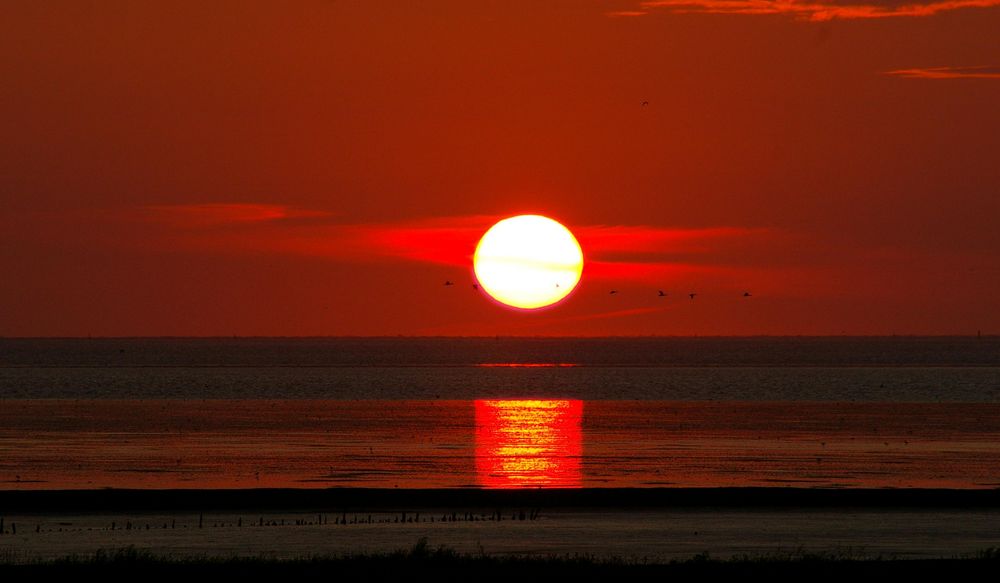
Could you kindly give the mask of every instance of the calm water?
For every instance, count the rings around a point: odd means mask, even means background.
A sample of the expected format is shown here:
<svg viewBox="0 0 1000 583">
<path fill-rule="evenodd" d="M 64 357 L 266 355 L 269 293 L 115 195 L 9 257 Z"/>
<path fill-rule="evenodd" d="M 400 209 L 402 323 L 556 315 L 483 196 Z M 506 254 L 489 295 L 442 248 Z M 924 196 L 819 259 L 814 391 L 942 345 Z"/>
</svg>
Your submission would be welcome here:
<svg viewBox="0 0 1000 583">
<path fill-rule="evenodd" d="M 1000 486 L 1000 338 L 572 339 L 0 339 L 0 488 L 368 486 L 376 487 L 715 486 L 930 487 L 984 488 Z"/>
<path fill-rule="evenodd" d="M 545 397 L 557 399 L 605 400 L 831 401 L 1000 403 L 1000 337 L 960 338 L 861 338 L 471 339 L 0 339 L 0 397 L 11 399 L 274 399 L 399 400 Z"/>
</svg>

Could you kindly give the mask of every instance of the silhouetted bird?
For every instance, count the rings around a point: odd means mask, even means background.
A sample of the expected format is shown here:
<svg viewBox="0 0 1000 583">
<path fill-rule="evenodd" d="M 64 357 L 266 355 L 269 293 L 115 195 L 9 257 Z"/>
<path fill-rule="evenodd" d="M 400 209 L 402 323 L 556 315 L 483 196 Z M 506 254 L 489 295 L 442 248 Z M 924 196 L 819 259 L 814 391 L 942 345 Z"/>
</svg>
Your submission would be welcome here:
<svg viewBox="0 0 1000 583">
<path fill-rule="evenodd" d="M 453 286 L 454 284 L 452 281 L 448 280 L 447 279 L 444 283 L 444 286 Z"/>
<path fill-rule="evenodd" d="M 697 294 L 695 293 L 689 293 L 689 298 L 693 300 Z"/>
<path fill-rule="evenodd" d="M 744 292 L 743 297 L 751 297 L 751 296 L 750 292 Z"/>
<path fill-rule="evenodd" d="M 618 293 L 617 290 L 612 290 L 608 293 L 611 295 L 614 295 Z"/>
<path fill-rule="evenodd" d="M 642 106 L 647 106 L 649 105 L 649 101 L 643 101 L 642 104 Z"/>
<path fill-rule="evenodd" d="M 472 284 L 473 289 L 475 290 L 479 290 L 479 285 L 477 284 Z"/>
<path fill-rule="evenodd" d="M 661 297 L 665 297 L 667 294 L 662 290 L 658 290 L 658 296 Z"/>
</svg>

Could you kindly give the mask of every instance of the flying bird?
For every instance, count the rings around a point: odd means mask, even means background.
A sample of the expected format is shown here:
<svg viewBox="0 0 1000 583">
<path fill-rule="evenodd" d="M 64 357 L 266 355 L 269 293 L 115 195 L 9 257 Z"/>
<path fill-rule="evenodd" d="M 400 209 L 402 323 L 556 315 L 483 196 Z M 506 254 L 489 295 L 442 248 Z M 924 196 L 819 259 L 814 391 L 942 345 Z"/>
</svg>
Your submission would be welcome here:
<svg viewBox="0 0 1000 583">
<path fill-rule="evenodd" d="M 697 294 L 695 293 L 690 293 L 688 294 L 690 299 L 693 300 Z"/>
<path fill-rule="evenodd" d="M 649 105 L 649 101 L 648 100 L 644 100 L 642 103 L 642 106 L 647 106 Z"/>
<path fill-rule="evenodd" d="M 480 289 L 479 284 L 472 284 L 472 286 L 474 290 L 478 290 Z"/>
<path fill-rule="evenodd" d="M 658 290 L 658 296 L 661 297 L 666 297 L 667 294 L 662 290 Z"/>
<path fill-rule="evenodd" d="M 612 290 L 608 293 L 611 295 L 614 295 L 618 293 L 618 291 L 616 290 Z"/>
<path fill-rule="evenodd" d="M 446 286 L 453 286 L 454 284 L 452 281 L 448 280 L 446 280 L 443 285 Z"/>
<path fill-rule="evenodd" d="M 744 292 L 743 297 L 751 297 L 751 293 L 749 292 Z"/>
</svg>

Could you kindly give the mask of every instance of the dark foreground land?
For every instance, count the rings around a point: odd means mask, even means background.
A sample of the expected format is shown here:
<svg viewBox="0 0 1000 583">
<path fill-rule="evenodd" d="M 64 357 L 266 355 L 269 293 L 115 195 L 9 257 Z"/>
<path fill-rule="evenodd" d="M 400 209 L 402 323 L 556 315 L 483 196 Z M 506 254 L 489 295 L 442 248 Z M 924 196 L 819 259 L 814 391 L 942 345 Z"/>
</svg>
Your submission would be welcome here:
<svg viewBox="0 0 1000 583">
<path fill-rule="evenodd" d="M 563 574 L 634 578 L 728 576 L 840 578 L 861 574 L 881 576 L 979 576 L 1000 573 L 1000 490 L 744 488 L 661 489 L 497 490 L 468 489 L 152 490 L 0 491 L 0 567 L 29 574 L 147 571 L 177 576 L 196 571 L 230 577 L 344 576 L 397 576 L 403 580 L 427 572 L 434 578 L 520 579 L 527 575 Z"/>
<path fill-rule="evenodd" d="M 670 577 L 683 580 L 709 577 L 766 578 L 773 580 L 837 580 L 857 576 L 892 577 L 972 577 L 995 578 L 1000 571 L 1000 549 L 987 549 L 971 556 L 947 559 L 898 560 L 820 555 L 802 555 L 747 557 L 718 560 L 702 554 L 687 560 L 659 563 L 646 563 L 599 559 L 586 556 L 547 557 L 498 557 L 464 554 L 442 547 L 431 549 L 422 541 L 409 550 L 391 553 L 287 560 L 251 559 L 174 559 L 162 558 L 131 548 L 100 552 L 90 557 L 73 557 L 18 565 L 0 564 L 0 575 L 32 579 L 36 577 L 59 576 L 155 575 L 164 579 L 189 575 L 216 576 L 223 578 L 283 580 L 303 578 L 394 578 L 414 580 L 429 576 L 436 581 L 479 579 L 493 581 L 520 579 L 539 580 L 555 577 L 576 577 L 586 580 L 618 580 L 622 578 L 648 580 Z"/>
</svg>

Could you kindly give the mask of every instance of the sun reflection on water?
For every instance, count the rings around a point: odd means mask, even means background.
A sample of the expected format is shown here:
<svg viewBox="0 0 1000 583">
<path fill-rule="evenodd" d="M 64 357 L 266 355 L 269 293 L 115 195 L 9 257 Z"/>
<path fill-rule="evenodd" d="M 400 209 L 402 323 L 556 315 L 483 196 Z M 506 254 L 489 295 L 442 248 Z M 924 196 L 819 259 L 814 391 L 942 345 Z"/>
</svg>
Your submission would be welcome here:
<svg viewBox="0 0 1000 583">
<path fill-rule="evenodd" d="M 479 485 L 488 488 L 549 487 L 582 487 L 581 465 L 582 446 L 581 427 L 583 402 L 579 400 L 476 400 L 475 405 L 476 431 L 476 471 Z"/>
</svg>

